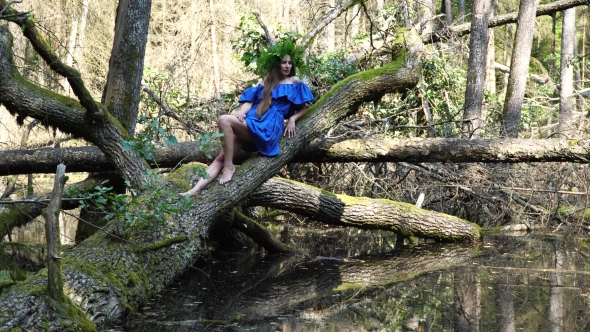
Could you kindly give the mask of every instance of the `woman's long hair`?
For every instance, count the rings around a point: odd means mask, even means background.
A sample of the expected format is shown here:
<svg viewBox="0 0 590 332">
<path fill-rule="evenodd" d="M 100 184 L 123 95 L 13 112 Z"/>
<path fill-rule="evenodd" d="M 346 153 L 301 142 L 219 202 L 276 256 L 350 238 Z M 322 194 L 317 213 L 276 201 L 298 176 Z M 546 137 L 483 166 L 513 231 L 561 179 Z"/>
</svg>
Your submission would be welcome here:
<svg viewBox="0 0 590 332">
<path fill-rule="evenodd" d="M 272 99 L 272 92 L 281 80 L 281 72 L 280 67 L 282 59 L 280 59 L 276 65 L 269 71 L 264 80 L 263 98 L 257 108 L 256 113 L 259 118 L 260 118 L 267 112 L 271 105 Z M 296 66 L 292 65 L 291 70 L 287 77 L 295 76 L 295 67 Z"/>
</svg>

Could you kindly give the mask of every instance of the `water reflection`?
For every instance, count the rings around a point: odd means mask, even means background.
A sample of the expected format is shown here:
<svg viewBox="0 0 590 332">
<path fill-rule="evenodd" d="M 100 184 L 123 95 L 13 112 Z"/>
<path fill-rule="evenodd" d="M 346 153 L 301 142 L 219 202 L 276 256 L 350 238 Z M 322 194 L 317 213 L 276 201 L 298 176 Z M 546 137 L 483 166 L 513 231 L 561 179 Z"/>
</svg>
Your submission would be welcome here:
<svg viewBox="0 0 590 332">
<path fill-rule="evenodd" d="M 308 249 L 307 255 L 287 256 L 269 256 L 254 249 L 238 252 L 213 252 L 215 262 L 190 270 L 163 293 L 150 301 L 137 317 L 120 329 L 130 331 L 158 330 L 163 331 L 382 331 L 584 331 L 590 329 L 588 290 L 590 273 L 587 269 L 588 253 L 585 241 L 541 236 L 514 237 L 487 235 L 482 245 L 424 245 L 413 249 L 393 251 L 394 238 L 387 233 L 340 229 L 309 230 L 304 227 L 291 227 L 288 231 L 280 230 L 284 240 Z"/>
</svg>

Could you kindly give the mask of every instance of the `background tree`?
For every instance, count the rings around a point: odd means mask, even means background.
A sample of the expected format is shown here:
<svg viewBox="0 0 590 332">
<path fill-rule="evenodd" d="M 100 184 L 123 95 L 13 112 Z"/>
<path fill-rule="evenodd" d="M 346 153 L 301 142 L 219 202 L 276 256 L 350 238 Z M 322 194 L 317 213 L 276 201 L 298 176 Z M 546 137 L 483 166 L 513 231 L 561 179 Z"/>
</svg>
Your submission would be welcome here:
<svg viewBox="0 0 590 332">
<path fill-rule="evenodd" d="M 521 115 L 522 104 L 524 99 L 526 80 L 532 44 L 535 21 L 535 15 L 537 4 L 537 0 L 524 0 L 520 2 L 518 14 L 518 21 L 514 45 L 512 52 L 511 69 L 507 84 L 507 89 L 502 121 L 503 131 L 507 137 L 518 137 Z"/>
<path fill-rule="evenodd" d="M 574 59 L 576 32 L 576 23 L 575 8 L 571 8 L 562 12 L 562 31 L 560 77 L 559 91 L 560 101 L 560 108 L 559 129 L 560 135 L 570 138 L 576 136 L 575 98 L 573 93 L 574 87 Z"/>
<path fill-rule="evenodd" d="M 479 137 L 481 130 L 483 97 L 486 75 L 488 48 L 488 16 L 490 12 L 489 1 L 485 1 L 474 0 L 471 25 L 472 23 L 469 48 L 470 52 L 468 64 L 466 88 L 465 93 L 465 103 L 463 116 L 464 124 L 464 137 Z"/>
</svg>

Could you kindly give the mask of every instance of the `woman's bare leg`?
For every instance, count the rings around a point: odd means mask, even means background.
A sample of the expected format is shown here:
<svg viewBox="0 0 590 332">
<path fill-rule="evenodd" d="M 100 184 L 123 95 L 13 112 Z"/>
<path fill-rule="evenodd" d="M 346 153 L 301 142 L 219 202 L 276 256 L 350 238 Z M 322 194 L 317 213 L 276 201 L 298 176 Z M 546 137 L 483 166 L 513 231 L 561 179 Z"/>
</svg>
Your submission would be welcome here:
<svg viewBox="0 0 590 332">
<path fill-rule="evenodd" d="M 219 118 L 218 124 L 219 129 L 224 135 L 222 139 L 223 141 L 223 150 L 226 157 L 224 160 L 222 173 L 219 182 L 222 185 L 230 182 L 236 170 L 233 162 L 233 158 L 242 147 L 248 142 L 252 142 L 246 123 L 243 121 L 239 121 L 234 115 L 224 115 Z"/>
<path fill-rule="evenodd" d="M 203 177 L 200 178 L 193 188 L 186 192 L 177 194 L 179 197 L 190 196 L 194 196 L 200 194 L 203 189 L 217 178 L 221 172 L 223 168 L 225 158 L 223 148 L 218 155 L 211 164 L 207 167 L 206 172 L 210 177 L 207 179 Z"/>
</svg>

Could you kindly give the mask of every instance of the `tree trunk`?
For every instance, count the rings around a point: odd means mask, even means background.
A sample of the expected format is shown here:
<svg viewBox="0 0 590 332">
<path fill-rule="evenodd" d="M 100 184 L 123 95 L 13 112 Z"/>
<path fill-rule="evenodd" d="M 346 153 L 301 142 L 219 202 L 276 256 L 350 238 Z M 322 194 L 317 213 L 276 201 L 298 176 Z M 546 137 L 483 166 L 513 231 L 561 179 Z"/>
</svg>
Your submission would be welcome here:
<svg viewBox="0 0 590 332">
<path fill-rule="evenodd" d="M 453 16 L 452 12 L 453 6 L 453 1 L 451 0 L 443 0 L 441 4 L 443 5 L 443 12 L 445 15 L 445 22 L 447 27 L 451 27 L 453 23 Z"/>
<path fill-rule="evenodd" d="M 325 50 L 328 52 L 332 52 L 335 50 L 336 44 L 336 27 L 335 20 L 332 20 L 325 28 L 324 32 L 325 34 Z M 335 7 L 335 0 L 328 0 L 326 4 L 326 8 L 330 9 Z M 326 16 L 329 13 L 325 13 Z"/>
<path fill-rule="evenodd" d="M 287 210 L 329 224 L 343 226 L 349 226 L 366 229 L 375 229 L 391 231 L 406 237 L 414 237 L 444 241 L 477 241 L 481 237 L 478 227 L 463 220 L 453 216 L 421 209 L 411 204 L 391 201 L 384 199 L 372 199 L 364 197 L 354 197 L 343 195 L 325 194 L 321 189 L 284 179 L 275 178 L 269 180 L 251 194 L 246 202 L 247 205 L 255 205 Z"/>
<path fill-rule="evenodd" d="M 54 187 L 48 207 L 44 213 L 47 244 L 47 264 L 48 286 L 49 294 L 55 301 L 60 301 L 64 298 L 63 285 L 64 287 L 61 265 L 61 248 L 59 221 L 59 215 L 61 211 L 61 204 L 64 186 L 67 179 L 65 176 L 65 164 L 58 165 L 54 183 Z"/>
<path fill-rule="evenodd" d="M 479 138 L 481 131 L 483 96 L 485 81 L 487 60 L 488 30 L 489 0 L 475 0 L 473 3 L 472 22 L 472 32 L 470 36 L 470 42 L 469 46 L 470 52 L 468 63 L 467 77 L 463 118 L 463 138 Z"/>
<path fill-rule="evenodd" d="M 62 261 L 66 293 L 87 314 L 80 319 L 80 325 L 90 323 L 102 328 L 107 324 L 119 322 L 130 309 L 135 308 L 151 295 L 156 293 L 197 260 L 207 255 L 205 239 L 210 224 L 225 213 L 280 170 L 302 147 L 344 118 L 355 112 L 358 105 L 388 92 L 403 91 L 416 85 L 418 81 L 417 68 L 422 45 L 416 31 L 408 30 L 399 38 L 403 52 L 392 62 L 380 68 L 351 76 L 341 82 L 316 103 L 298 123 L 298 135 L 290 140 L 281 142 L 281 154 L 273 158 L 258 157 L 249 160 L 237 168 L 232 181 L 222 186 L 214 185 L 198 197 L 198 201 L 189 212 L 170 218 L 166 237 L 147 231 L 135 230 L 126 241 L 109 236 L 103 232 L 95 234 L 68 252 Z M 41 326 L 64 331 L 75 330 L 73 323 L 76 318 L 66 314 L 72 310 L 64 310 L 64 304 L 50 302 L 48 297 L 32 286 L 44 281 L 45 277 L 39 274 L 24 283 L 13 286 L 0 298 L 0 325 L 18 326 L 22 329 L 36 329 Z M 182 168 L 169 176 L 171 189 L 180 192 L 189 188 L 184 179 L 191 172 L 186 168 Z M 107 232 L 115 229 L 112 225 L 105 228 Z"/>
<path fill-rule="evenodd" d="M 102 103 L 117 120 L 119 120 L 129 135 L 133 138 L 139 109 L 139 102 L 144 65 L 144 57 L 146 48 L 151 7 L 151 0 L 120 0 L 118 4 L 114 39 L 106 85 L 103 92 Z"/>
<path fill-rule="evenodd" d="M 203 273 L 192 274 L 190 280 L 183 281 L 180 286 L 187 289 L 198 288 L 200 297 L 206 298 L 211 297 L 217 300 L 208 302 L 207 309 L 202 308 L 204 316 L 212 320 L 230 320 L 247 312 L 249 315 L 240 321 L 254 324 L 259 331 L 284 331 L 275 325 L 265 325 L 271 318 L 282 315 L 291 316 L 294 307 L 298 312 L 293 318 L 297 319 L 301 314 L 318 311 L 318 304 L 321 304 L 321 317 L 337 317 L 343 329 L 330 329 L 330 331 L 347 331 L 359 321 L 354 319 L 357 315 L 341 315 L 343 299 L 346 299 L 346 307 L 363 307 L 367 300 L 391 293 L 398 287 L 406 287 L 405 281 L 430 272 L 441 271 L 445 275 L 444 271 L 468 262 L 471 256 L 476 253 L 476 248 L 454 245 L 447 245 L 443 247 L 433 247 L 423 250 L 404 250 L 393 256 L 363 257 L 363 264 L 335 257 L 326 260 L 321 257 L 305 258 L 301 256 L 266 256 L 263 263 L 247 271 L 248 275 L 244 275 L 242 264 L 230 267 L 237 273 L 221 273 L 219 267 L 205 266 Z M 187 298 L 183 293 L 166 304 L 170 307 L 179 308 L 178 317 L 190 317 L 195 309 L 186 306 Z M 153 330 L 153 320 L 139 322 L 133 327 L 139 330 Z M 372 326 L 374 330 L 386 330 L 391 327 L 386 320 Z M 388 240 L 381 237 L 374 240 L 380 242 Z M 223 292 L 218 291 L 221 287 L 225 288 Z M 203 288 L 203 284 L 213 285 Z"/>
<path fill-rule="evenodd" d="M 518 137 L 518 133 L 520 125 L 522 103 L 523 103 L 530 56 L 534 29 L 537 0 L 522 0 L 520 4 L 518 18 L 518 23 L 512 56 L 511 71 L 508 81 L 507 90 L 504 107 L 502 121 L 503 135 L 514 138 Z"/>
<path fill-rule="evenodd" d="M 563 273 L 559 272 L 566 270 L 565 261 L 566 263 L 566 251 L 562 248 L 563 244 L 559 243 L 554 243 L 555 247 L 551 255 L 552 269 L 557 272 L 550 273 L 550 293 L 549 298 L 548 319 L 550 325 L 548 331 L 553 332 L 559 332 L 563 331 L 565 317 L 567 317 L 566 312 L 565 314 L 564 288 L 566 284 Z"/>
<path fill-rule="evenodd" d="M 542 139 L 475 139 L 471 140 L 447 138 L 414 138 L 406 139 L 380 138 L 378 139 L 326 139 L 312 143 L 304 148 L 292 158 L 290 162 L 320 162 L 324 163 L 343 162 L 443 162 L 462 163 L 469 162 L 508 163 L 531 162 L 564 162 L 589 163 L 590 140 Z M 36 173 L 50 173 L 62 160 L 71 172 L 97 172 L 112 171 L 116 168 L 97 147 L 77 147 L 60 149 L 45 148 L 33 150 L 20 150 L 0 151 L 0 176 Z M 173 168 L 182 163 L 195 162 L 207 163 L 211 161 L 204 152 L 195 152 L 198 148 L 198 142 L 183 142 L 170 147 L 158 149 L 154 154 L 158 167 Z M 250 153 L 240 152 L 234 161 L 239 164 L 251 157 Z"/>
<path fill-rule="evenodd" d="M 486 70 L 486 83 L 485 87 L 491 95 L 496 95 L 496 79 L 495 70 L 493 66 L 496 62 L 495 49 L 495 34 L 493 28 L 488 28 L 488 39 L 487 50 L 488 52 L 486 57 L 487 61 Z M 495 16 L 495 13 L 497 4 L 497 0 L 491 1 L 489 8 L 489 17 L 488 21 Z M 487 115 L 485 110 L 482 110 L 482 119 L 486 119 Z"/>
<path fill-rule="evenodd" d="M 571 138 L 576 136 L 575 105 L 573 73 L 574 71 L 574 59 L 576 31 L 576 12 L 575 8 L 566 9 L 562 14 L 562 32 L 561 55 L 560 80 L 560 114 L 559 131 L 561 135 L 566 138 Z"/>
<path fill-rule="evenodd" d="M 47 45 L 40 38 L 34 26 L 27 26 L 25 33 L 39 45 L 35 48 L 40 52 L 47 53 L 44 59 L 49 60 L 56 70 L 65 75 L 69 75 L 68 79 L 73 91 L 80 100 L 80 104 L 76 101 L 37 86 L 23 79 L 14 63 L 14 59 L 12 51 L 12 37 L 6 25 L 0 28 L 0 59 L 4 59 L 0 64 L 0 102 L 11 114 L 35 118 L 47 125 L 52 125 L 67 133 L 83 138 L 99 147 L 116 166 L 117 170 L 122 177 L 130 181 L 137 188 L 141 188 L 145 172 L 150 168 L 145 161 L 137 157 L 135 151 L 123 151 L 121 142 L 129 138 L 118 122 L 112 118 L 106 109 L 92 99 L 80 79 L 79 73 L 72 68 L 64 65 L 54 57 L 50 50 L 40 48 Z M 0 0 L 1 7 L 5 0 Z M 22 24 L 33 24 L 18 21 Z"/>
<path fill-rule="evenodd" d="M 457 20 L 458 24 L 463 24 L 465 20 L 466 11 L 465 10 L 465 0 L 459 0 L 458 3 L 458 15 Z M 473 20 L 473 16 L 475 11 L 476 10 L 472 9 L 472 22 Z M 475 7 L 475 3 L 471 6 Z"/>
<path fill-rule="evenodd" d="M 211 41 L 212 49 L 213 71 L 214 95 L 215 100 L 221 100 L 220 83 L 220 79 L 218 61 L 217 48 L 216 25 L 215 13 L 213 0 L 210 0 L 209 3 L 210 8 L 211 26 Z"/>
<path fill-rule="evenodd" d="M 515 318 L 514 301 L 513 292 L 510 287 L 509 284 L 510 281 L 506 280 L 504 285 L 499 283 L 494 287 L 497 294 L 498 300 L 498 305 L 500 313 L 499 322 L 499 332 L 516 332 L 515 323 L 516 322 Z"/>
<path fill-rule="evenodd" d="M 454 275 L 455 280 L 454 285 L 455 325 L 454 331 L 461 332 L 477 332 L 481 331 L 481 302 L 482 296 L 481 283 L 476 270 L 463 270 Z"/>
</svg>

